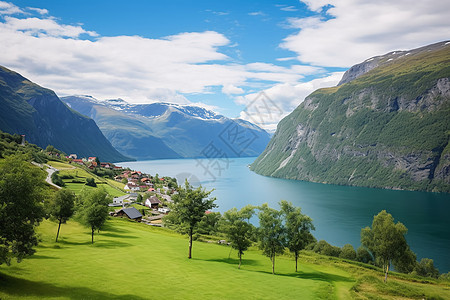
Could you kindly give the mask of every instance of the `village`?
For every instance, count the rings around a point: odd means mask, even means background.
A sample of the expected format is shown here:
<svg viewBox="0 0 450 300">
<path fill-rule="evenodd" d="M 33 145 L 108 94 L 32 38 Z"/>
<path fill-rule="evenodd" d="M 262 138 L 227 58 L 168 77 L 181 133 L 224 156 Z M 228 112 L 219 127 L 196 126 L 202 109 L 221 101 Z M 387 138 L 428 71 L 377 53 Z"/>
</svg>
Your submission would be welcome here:
<svg viewBox="0 0 450 300">
<path fill-rule="evenodd" d="M 129 193 L 123 196 L 114 198 L 112 203 L 108 206 L 113 207 L 122 207 L 110 213 L 111 216 L 120 217 L 124 217 L 153 226 L 162 226 L 162 217 L 170 212 L 169 203 L 173 203 L 172 196 L 178 194 L 176 180 L 172 178 L 164 177 L 159 178 L 157 174 L 154 176 L 137 171 L 127 170 L 113 178 L 117 181 L 125 184 L 123 189 Z"/>
<path fill-rule="evenodd" d="M 114 197 L 109 206 L 111 208 L 110 215 L 114 217 L 122 217 L 153 226 L 162 227 L 162 218 L 170 212 L 169 203 L 173 203 L 172 196 L 178 194 L 176 189 L 178 185 L 175 178 L 154 176 L 137 171 L 123 168 L 108 162 L 100 162 L 98 157 L 78 158 L 76 154 L 71 154 L 65 157 L 69 163 L 78 165 L 87 168 L 96 175 L 107 177 L 113 177 L 114 180 L 123 184 L 122 190 L 127 194 L 118 197 Z"/>
</svg>

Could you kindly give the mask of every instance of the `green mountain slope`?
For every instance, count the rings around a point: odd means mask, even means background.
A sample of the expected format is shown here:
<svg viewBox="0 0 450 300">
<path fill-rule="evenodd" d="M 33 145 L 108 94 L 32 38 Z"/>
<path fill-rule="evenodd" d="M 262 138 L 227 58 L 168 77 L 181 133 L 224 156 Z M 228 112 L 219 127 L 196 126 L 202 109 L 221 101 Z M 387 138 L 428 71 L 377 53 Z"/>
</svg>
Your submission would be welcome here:
<svg viewBox="0 0 450 300">
<path fill-rule="evenodd" d="M 49 144 L 67 153 L 76 153 L 80 156 L 98 156 L 101 160 L 114 162 L 128 160 L 129 158 L 119 153 L 103 135 L 93 120 L 82 115 L 69 108 L 58 98 L 54 92 L 39 86 L 31 82 L 17 73 L 0 66 L 0 130 L 13 134 L 24 134 L 29 142 L 45 149 Z"/>
<path fill-rule="evenodd" d="M 251 169 L 260 174 L 277 177 L 327 183 L 386 188 L 450 192 L 450 146 L 448 142 L 450 133 L 450 42 L 443 42 L 410 51 L 397 52 L 371 59 L 348 71 L 340 85 L 336 87 L 318 90 L 308 96 L 302 104 L 279 123 L 276 133 L 265 150 L 252 165 Z M 374 59 L 378 64 L 369 68 L 363 64 L 373 64 Z"/>
</svg>

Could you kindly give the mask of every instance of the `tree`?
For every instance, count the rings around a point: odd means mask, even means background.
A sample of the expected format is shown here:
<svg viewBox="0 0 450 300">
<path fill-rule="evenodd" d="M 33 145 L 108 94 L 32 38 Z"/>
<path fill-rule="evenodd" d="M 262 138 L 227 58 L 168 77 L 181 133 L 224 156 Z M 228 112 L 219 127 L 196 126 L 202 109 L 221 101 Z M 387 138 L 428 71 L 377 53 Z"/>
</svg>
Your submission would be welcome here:
<svg viewBox="0 0 450 300">
<path fill-rule="evenodd" d="M 301 208 L 292 206 L 292 203 L 282 200 L 280 203 L 281 210 L 285 221 L 286 234 L 286 238 L 287 246 L 291 253 L 293 253 L 295 258 L 295 270 L 297 273 L 298 267 L 298 262 L 299 252 L 305 248 L 309 244 L 314 241 L 314 238 L 310 232 L 311 230 L 315 230 L 311 218 L 301 213 Z"/>
<path fill-rule="evenodd" d="M 384 210 L 374 217 L 372 224 L 372 228 L 368 227 L 361 229 L 361 244 L 371 252 L 373 257 L 380 262 L 385 273 L 385 277 L 384 281 L 386 282 L 391 261 L 400 259 L 406 253 L 409 248 L 404 235 L 407 233 L 407 228 L 402 223 L 398 222 L 395 225 L 393 216 Z"/>
<path fill-rule="evenodd" d="M 218 230 L 218 225 L 221 218 L 221 216 L 220 212 L 207 212 L 209 213 L 205 213 L 201 220 L 198 224 L 197 229 L 197 233 L 204 234 L 215 234 Z"/>
<path fill-rule="evenodd" d="M 416 264 L 415 269 L 416 273 L 421 276 L 428 277 L 438 278 L 439 277 L 439 273 L 438 269 L 435 268 L 434 263 L 432 259 L 424 258 L 422 258 L 420 262 Z"/>
<path fill-rule="evenodd" d="M 362 246 L 360 246 L 356 251 L 356 261 L 366 263 L 373 263 L 373 258 L 372 256 L 367 249 Z"/>
<path fill-rule="evenodd" d="M 87 177 L 89 178 L 86 178 L 86 183 L 85 185 L 93 187 L 97 187 L 96 182 L 95 184 L 95 179 L 91 177 Z"/>
<path fill-rule="evenodd" d="M 232 248 L 238 251 L 239 262 L 238 269 L 240 269 L 242 261 L 242 256 L 246 250 L 250 247 L 252 243 L 251 238 L 254 230 L 254 226 L 248 222 L 254 212 L 254 208 L 251 212 L 246 206 L 239 211 L 235 208 L 230 209 L 224 213 L 221 223 L 221 227 L 223 231 L 227 236 L 227 238 L 231 243 Z"/>
<path fill-rule="evenodd" d="M 106 221 L 108 216 L 108 204 L 111 200 L 105 190 L 101 189 L 97 189 L 89 191 L 84 191 L 81 198 L 81 221 L 87 226 L 91 228 L 91 240 L 94 244 L 94 234 L 95 230 L 100 230 L 103 225 Z"/>
<path fill-rule="evenodd" d="M 44 215 L 43 203 L 45 192 L 45 175 L 43 171 L 33 166 L 27 161 L 28 157 L 24 155 L 15 155 L 13 156 L 8 156 L 0 162 L 0 264 L 5 263 L 9 265 L 12 258 L 16 258 L 18 262 L 36 251 L 32 248 L 38 244 L 38 239 L 35 232 L 35 227 L 38 226 Z"/>
<path fill-rule="evenodd" d="M 264 204 L 260 207 L 260 211 L 258 215 L 259 219 L 260 226 L 258 232 L 259 239 L 260 243 L 259 246 L 263 253 L 265 255 L 271 259 L 272 265 L 272 274 L 275 274 L 275 258 L 277 254 L 281 254 L 284 252 L 285 244 L 285 229 L 282 223 L 281 212 L 271 208 L 266 204 Z"/>
<path fill-rule="evenodd" d="M 171 218 L 175 222 L 186 227 L 189 238 L 189 245 L 188 258 L 192 259 L 193 234 L 194 230 L 199 222 L 201 221 L 207 210 L 217 207 L 217 206 L 214 202 L 217 198 L 208 198 L 213 190 L 207 191 L 201 187 L 201 186 L 195 189 L 191 186 L 187 180 L 185 182 L 185 187 L 180 187 L 179 193 L 173 197 L 173 201 L 172 210 L 169 215 L 172 215 Z M 157 178 L 156 174 L 155 178 Z"/>
<path fill-rule="evenodd" d="M 56 237 L 56 241 L 57 243 L 61 224 L 66 222 L 73 214 L 74 212 L 75 194 L 69 190 L 63 189 L 57 191 L 54 197 L 50 203 L 50 215 L 56 218 L 59 222 L 58 229 Z"/>
<path fill-rule="evenodd" d="M 352 260 L 355 260 L 356 258 L 356 252 L 354 248 L 351 244 L 345 244 L 342 248 L 342 250 L 339 256 L 341 258 Z"/>
</svg>

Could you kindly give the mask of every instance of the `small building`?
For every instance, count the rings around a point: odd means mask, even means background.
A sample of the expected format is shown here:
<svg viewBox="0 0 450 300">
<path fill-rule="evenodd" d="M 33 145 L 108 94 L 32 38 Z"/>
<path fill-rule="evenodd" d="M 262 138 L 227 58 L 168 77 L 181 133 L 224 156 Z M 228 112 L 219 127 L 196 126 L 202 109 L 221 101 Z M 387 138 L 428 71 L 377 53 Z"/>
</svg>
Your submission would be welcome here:
<svg viewBox="0 0 450 300">
<path fill-rule="evenodd" d="M 110 203 L 109 206 L 112 207 L 117 207 L 122 206 L 123 208 L 124 201 L 128 199 L 129 197 L 129 195 L 123 195 L 125 196 L 117 197 L 113 198 L 113 203 Z"/>
<path fill-rule="evenodd" d="M 159 208 L 158 207 L 161 203 L 161 202 L 158 197 L 154 196 L 149 197 L 151 198 L 146 199 L 145 203 L 145 207 L 146 206 L 153 209 Z"/>
<path fill-rule="evenodd" d="M 96 157 L 88 157 L 88 162 L 91 162 L 96 160 Z"/>
<path fill-rule="evenodd" d="M 128 207 L 130 208 L 124 208 L 120 210 L 116 213 L 116 216 L 120 216 L 121 217 L 125 216 L 129 218 L 130 219 L 140 222 L 143 216 L 137 209 L 133 207 Z"/>
<path fill-rule="evenodd" d="M 168 207 L 161 207 L 163 208 L 158 208 L 158 212 L 160 212 L 166 214 L 171 211 L 170 210 Z"/>
</svg>

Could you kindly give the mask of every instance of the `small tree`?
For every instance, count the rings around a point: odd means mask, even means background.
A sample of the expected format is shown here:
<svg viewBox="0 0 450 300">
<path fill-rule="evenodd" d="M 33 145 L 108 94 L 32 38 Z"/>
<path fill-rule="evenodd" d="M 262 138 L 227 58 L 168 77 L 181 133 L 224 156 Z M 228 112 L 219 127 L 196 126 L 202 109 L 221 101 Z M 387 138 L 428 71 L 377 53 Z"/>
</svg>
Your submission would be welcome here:
<svg viewBox="0 0 450 300">
<path fill-rule="evenodd" d="M 372 256 L 367 249 L 362 246 L 360 246 L 356 251 L 356 259 L 358 262 L 369 263 L 373 263 L 373 258 Z"/>
<path fill-rule="evenodd" d="M 89 178 L 86 178 L 86 183 L 85 185 L 93 187 L 97 187 L 96 182 L 95 184 L 95 179 L 91 177 L 87 177 Z"/>
<path fill-rule="evenodd" d="M 275 274 L 275 258 L 277 254 L 281 254 L 284 252 L 285 242 L 285 229 L 282 223 L 281 212 L 271 208 L 269 208 L 267 204 L 264 204 L 260 207 L 260 211 L 258 215 L 259 219 L 260 226 L 258 232 L 259 239 L 260 243 L 259 247 L 263 252 L 263 254 L 270 258 L 272 263 L 272 274 Z"/>
<path fill-rule="evenodd" d="M 35 227 L 38 226 L 44 215 L 43 205 L 45 176 L 43 171 L 34 167 L 27 161 L 28 157 L 24 155 L 17 155 L 13 156 L 8 156 L 0 162 L 0 265 L 4 263 L 9 265 L 12 258 L 16 258 L 19 263 L 25 257 L 31 255 L 36 251 L 32 248 L 38 244 L 38 239 L 35 232 Z"/>
<path fill-rule="evenodd" d="M 58 229 L 56 237 L 56 241 L 57 243 L 61 224 L 64 223 L 73 215 L 74 211 L 75 194 L 69 190 L 63 189 L 58 191 L 57 191 L 55 195 L 50 204 L 50 215 L 56 218 L 59 222 Z"/>
<path fill-rule="evenodd" d="M 217 198 L 208 198 L 213 190 L 207 191 L 201 187 L 201 186 L 195 189 L 191 186 L 187 180 L 186 180 L 184 188 L 181 187 L 178 194 L 173 197 L 173 201 L 172 210 L 169 215 L 173 215 L 170 218 L 172 222 L 181 224 L 186 228 L 189 236 L 189 243 L 188 258 L 191 260 L 192 256 L 193 236 L 194 230 L 205 214 L 206 211 L 218 206 L 214 202 Z M 157 178 L 156 174 L 155 178 Z"/>
<path fill-rule="evenodd" d="M 295 258 L 295 270 L 297 273 L 298 267 L 298 259 L 300 251 L 304 249 L 307 245 L 314 241 L 314 238 L 310 232 L 311 230 L 315 230 L 311 218 L 301 213 L 301 208 L 292 206 L 292 203 L 282 200 L 280 203 L 281 209 L 285 222 L 286 232 L 287 246 L 291 253 L 293 253 Z"/>
<path fill-rule="evenodd" d="M 438 269 L 436 269 L 434 265 L 434 261 L 431 259 L 426 258 L 422 258 L 420 262 L 416 264 L 415 269 L 416 273 L 421 276 L 428 277 L 438 278 L 439 277 L 439 273 Z"/>
<path fill-rule="evenodd" d="M 352 260 L 356 260 L 356 252 L 354 248 L 351 244 L 345 244 L 342 248 L 342 250 L 339 256 L 341 258 Z"/>
<path fill-rule="evenodd" d="M 81 221 L 87 226 L 91 228 L 91 240 L 94 244 L 94 234 L 95 230 L 100 230 L 103 225 L 106 221 L 108 216 L 108 204 L 110 200 L 105 190 L 101 189 L 95 189 L 97 190 L 86 191 L 82 194 L 81 201 Z"/>
<path fill-rule="evenodd" d="M 231 243 L 232 248 L 238 251 L 239 262 L 238 269 L 240 269 L 242 261 L 242 256 L 246 250 L 250 247 L 252 243 L 251 238 L 254 228 L 255 227 L 246 220 L 250 219 L 255 210 L 251 211 L 245 207 L 239 211 L 235 208 L 233 208 L 224 213 L 221 224 L 222 231 L 227 235 L 227 238 Z"/>
<path fill-rule="evenodd" d="M 402 223 L 398 222 L 395 224 L 392 215 L 384 210 L 374 217 L 372 224 L 372 228 L 368 227 L 362 229 L 361 234 L 361 242 L 382 265 L 385 275 L 384 283 L 386 282 L 391 261 L 400 259 L 406 252 L 409 248 L 404 235 L 407 233 L 407 228 Z"/>
</svg>

